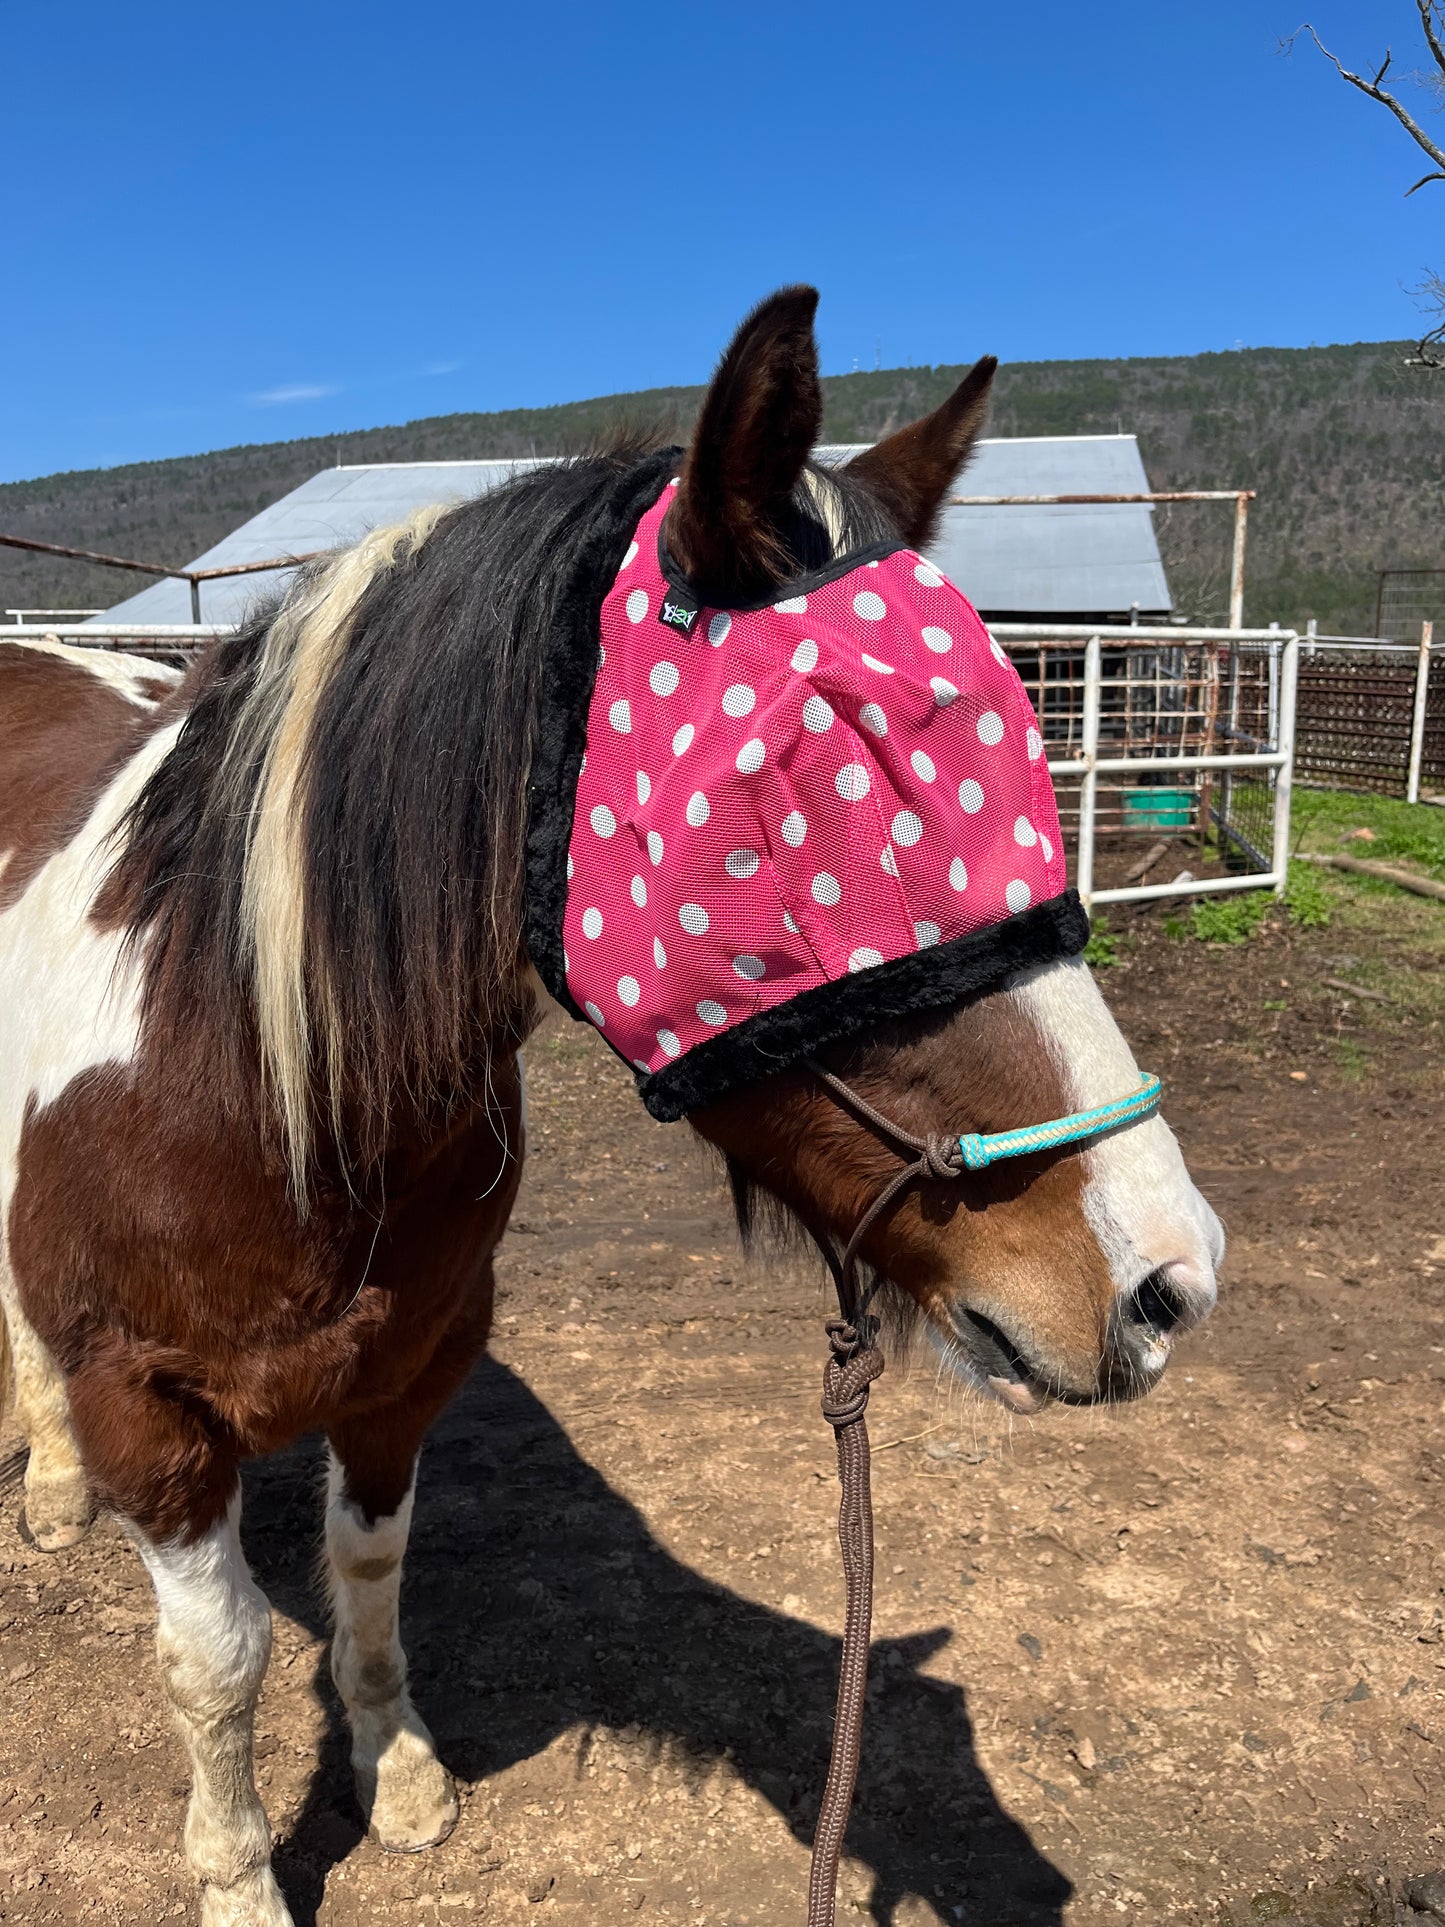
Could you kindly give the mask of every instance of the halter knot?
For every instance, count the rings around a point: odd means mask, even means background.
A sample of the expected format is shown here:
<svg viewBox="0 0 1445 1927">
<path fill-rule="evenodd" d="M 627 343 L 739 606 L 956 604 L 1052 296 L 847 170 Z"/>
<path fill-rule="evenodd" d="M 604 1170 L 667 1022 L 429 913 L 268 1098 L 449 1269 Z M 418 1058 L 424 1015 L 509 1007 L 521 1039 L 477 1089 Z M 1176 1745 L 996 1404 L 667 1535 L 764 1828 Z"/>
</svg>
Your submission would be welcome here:
<svg viewBox="0 0 1445 1927">
<path fill-rule="evenodd" d="M 884 1371 L 884 1358 L 877 1346 L 862 1350 L 855 1349 L 845 1358 L 840 1352 L 840 1338 L 846 1344 L 850 1337 L 856 1345 L 856 1334 L 851 1326 L 842 1325 L 840 1321 L 829 1321 L 828 1331 L 835 1354 L 825 1364 L 822 1412 L 824 1417 L 836 1430 L 851 1425 L 862 1418 L 868 1403 L 870 1384 Z"/>
<path fill-rule="evenodd" d="M 937 1180 L 949 1180 L 961 1174 L 965 1167 L 958 1136 L 930 1136 L 923 1141 L 919 1162 L 928 1177 Z"/>
</svg>

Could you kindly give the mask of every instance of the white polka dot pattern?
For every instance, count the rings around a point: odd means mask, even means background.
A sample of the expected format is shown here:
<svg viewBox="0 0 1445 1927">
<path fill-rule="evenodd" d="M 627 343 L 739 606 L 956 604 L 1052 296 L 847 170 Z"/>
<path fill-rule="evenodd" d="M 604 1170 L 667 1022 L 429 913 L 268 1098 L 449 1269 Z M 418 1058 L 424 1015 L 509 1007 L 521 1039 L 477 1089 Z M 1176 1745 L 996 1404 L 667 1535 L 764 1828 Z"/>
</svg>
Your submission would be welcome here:
<svg viewBox="0 0 1445 1927">
<path fill-rule="evenodd" d="M 757 611 L 707 609 L 689 637 L 656 622 L 665 586 L 655 559 L 669 488 L 643 519 L 601 613 L 600 655 L 568 856 L 569 890 L 563 929 L 568 984 L 576 1001 L 627 1061 L 656 1073 L 706 1040 L 819 986 L 967 936 L 1063 891 L 1062 843 L 1038 725 L 1019 680 L 962 596 L 933 565 L 906 549 Z"/>
</svg>

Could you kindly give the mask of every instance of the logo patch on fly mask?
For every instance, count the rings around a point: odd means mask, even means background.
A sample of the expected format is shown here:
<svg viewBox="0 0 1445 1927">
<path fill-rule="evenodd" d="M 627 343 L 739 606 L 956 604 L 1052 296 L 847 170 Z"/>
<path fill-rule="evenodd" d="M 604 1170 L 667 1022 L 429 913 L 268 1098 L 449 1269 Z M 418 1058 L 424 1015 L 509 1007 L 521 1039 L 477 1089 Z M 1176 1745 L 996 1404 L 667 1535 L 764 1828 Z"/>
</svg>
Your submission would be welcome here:
<svg viewBox="0 0 1445 1927">
<path fill-rule="evenodd" d="M 667 583 L 664 589 L 658 614 L 659 622 L 684 634 L 691 634 L 700 613 L 700 604 L 685 592 Z"/>
</svg>

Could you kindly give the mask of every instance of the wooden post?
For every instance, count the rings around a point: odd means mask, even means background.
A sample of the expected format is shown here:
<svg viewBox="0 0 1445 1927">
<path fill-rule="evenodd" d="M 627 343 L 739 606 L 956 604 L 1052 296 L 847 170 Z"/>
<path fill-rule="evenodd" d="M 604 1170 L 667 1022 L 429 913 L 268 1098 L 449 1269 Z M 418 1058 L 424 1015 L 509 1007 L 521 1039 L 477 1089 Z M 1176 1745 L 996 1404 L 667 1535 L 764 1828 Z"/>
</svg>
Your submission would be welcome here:
<svg viewBox="0 0 1445 1927">
<path fill-rule="evenodd" d="M 1231 568 L 1229 627 L 1236 630 L 1243 628 L 1244 577 L 1249 493 L 1241 490 L 1236 496 L 1235 522 Z"/>
<path fill-rule="evenodd" d="M 1414 697 L 1406 795 L 1407 802 L 1418 803 L 1419 796 L 1433 631 L 1433 623 L 1428 620 L 1422 622 Z"/>
</svg>

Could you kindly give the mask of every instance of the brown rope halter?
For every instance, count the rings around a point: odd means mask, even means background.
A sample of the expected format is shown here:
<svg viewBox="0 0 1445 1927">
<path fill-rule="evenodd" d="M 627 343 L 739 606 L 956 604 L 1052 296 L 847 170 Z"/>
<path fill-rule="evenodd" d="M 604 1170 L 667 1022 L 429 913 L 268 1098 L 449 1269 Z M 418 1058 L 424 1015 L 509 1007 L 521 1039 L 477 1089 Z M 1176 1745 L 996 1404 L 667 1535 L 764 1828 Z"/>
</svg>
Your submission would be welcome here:
<svg viewBox="0 0 1445 1927">
<path fill-rule="evenodd" d="M 870 1460 L 866 1415 L 870 1384 L 884 1371 L 884 1358 L 877 1346 L 877 1321 L 866 1314 L 876 1285 L 859 1297 L 855 1270 L 863 1236 L 886 1208 L 913 1180 L 957 1177 L 965 1167 L 957 1138 L 922 1138 L 903 1130 L 816 1062 L 807 1059 L 808 1068 L 850 1110 L 885 1135 L 919 1155 L 880 1192 L 854 1230 L 840 1258 L 822 1238 L 817 1239 L 837 1288 L 840 1316 L 827 1322 L 831 1355 L 824 1369 L 823 1416 L 834 1427 L 841 1492 L 838 1529 L 845 1579 L 846 1609 L 838 1694 L 828 1772 L 811 1858 L 807 1927 L 834 1927 L 838 1868 L 858 1773 L 872 1615 L 873 1547 Z"/>
</svg>

